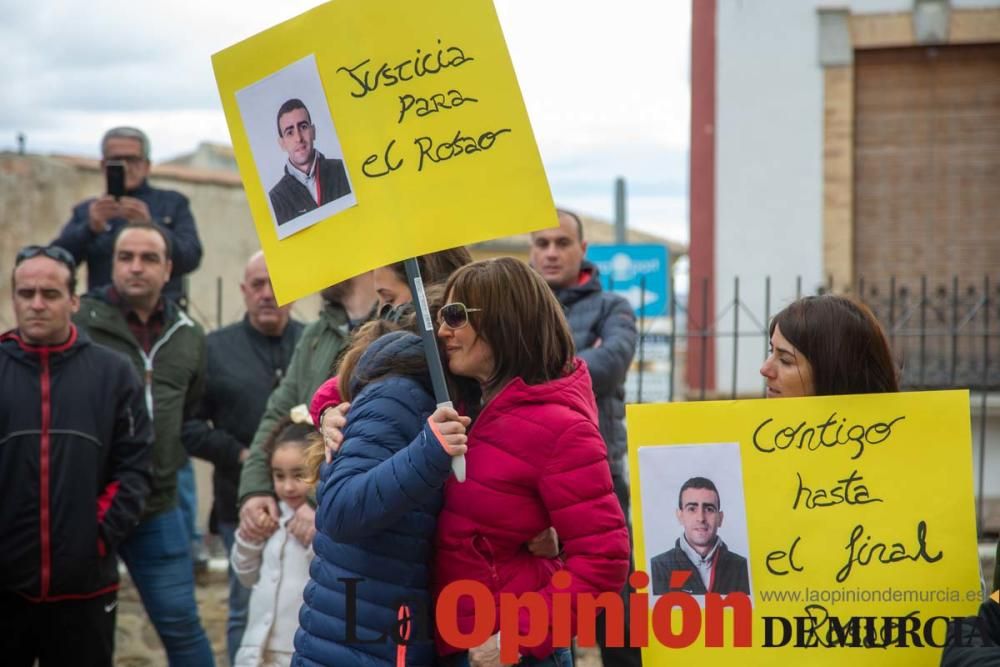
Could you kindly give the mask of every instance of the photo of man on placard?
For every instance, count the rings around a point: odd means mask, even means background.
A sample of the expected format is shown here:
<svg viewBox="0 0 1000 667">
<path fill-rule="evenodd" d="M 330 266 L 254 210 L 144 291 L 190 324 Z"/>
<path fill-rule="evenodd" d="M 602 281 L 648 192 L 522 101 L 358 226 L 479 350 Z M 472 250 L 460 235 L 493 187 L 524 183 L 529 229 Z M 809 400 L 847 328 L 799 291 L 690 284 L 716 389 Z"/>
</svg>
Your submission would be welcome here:
<svg viewBox="0 0 1000 667">
<path fill-rule="evenodd" d="M 264 197 L 276 236 L 280 241 L 358 205 L 348 165 L 349 159 L 344 155 L 327 96 L 318 72 L 314 55 L 309 55 L 237 91 L 236 98 L 249 142 L 258 181 L 263 191 L 258 196 L 252 187 L 247 195 Z"/>
<path fill-rule="evenodd" d="M 277 113 L 278 145 L 287 155 L 283 177 L 268 191 L 277 224 L 282 225 L 290 220 L 350 193 L 351 189 L 342 160 L 326 157 L 315 148 L 316 130 L 306 105 L 296 97 L 283 102 Z"/>
<path fill-rule="evenodd" d="M 723 524 L 724 515 L 718 490 L 713 482 L 705 477 L 691 477 L 681 486 L 678 496 L 678 506 L 675 512 L 677 520 L 683 528 L 683 534 L 677 539 L 674 548 L 651 558 L 652 594 L 659 595 L 671 592 L 671 576 L 676 570 L 691 573 L 676 590 L 696 595 L 711 593 L 727 594 L 734 592 L 750 593 L 747 559 L 729 550 L 718 533 Z"/>
</svg>

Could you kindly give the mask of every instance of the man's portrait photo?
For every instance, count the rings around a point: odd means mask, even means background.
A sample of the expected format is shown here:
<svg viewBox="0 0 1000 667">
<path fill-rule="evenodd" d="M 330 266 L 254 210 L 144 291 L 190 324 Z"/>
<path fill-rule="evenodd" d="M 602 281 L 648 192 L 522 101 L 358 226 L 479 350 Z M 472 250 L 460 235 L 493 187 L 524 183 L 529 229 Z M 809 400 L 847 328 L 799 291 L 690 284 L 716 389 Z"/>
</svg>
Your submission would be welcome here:
<svg viewBox="0 0 1000 667">
<path fill-rule="evenodd" d="M 686 571 L 692 573 L 677 590 L 697 595 L 712 593 L 727 594 L 733 592 L 750 593 L 747 559 L 729 550 L 719 533 L 724 517 L 718 490 L 710 479 L 698 476 L 689 479 L 680 487 L 676 517 L 684 532 L 677 540 L 673 548 L 652 558 L 650 574 L 654 596 L 670 592 L 671 574 L 675 571 Z"/>
<path fill-rule="evenodd" d="M 278 239 L 286 238 L 357 204 L 349 174 L 314 57 L 310 55 L 237 92 L 236 96 L 261 184 L 267 195 Z"/>
<path fill-rule="evenodd" d="M 327 158 L 315 148 L 316 128 L 304 103 L 297 97 L 283 102 L 277 113 L 278 144 L 287 155 L 283 177 L 271 188 L 269 195 L 276 220 L 279 225 L 350 193 L 351 190 L 342 159 Z"/>
<path fill-rule="evenodd" d="M 641 447 L 638 452 L 644 553 L 650 582 L 651 605 L 656 597 L 672 592 L 684 592 L 698 597 L 714 592 L 722 595 L 739 592 L 751 595 L 751 568 L 739 443 L 707 443 L 702 444 Z"/>
</svg>

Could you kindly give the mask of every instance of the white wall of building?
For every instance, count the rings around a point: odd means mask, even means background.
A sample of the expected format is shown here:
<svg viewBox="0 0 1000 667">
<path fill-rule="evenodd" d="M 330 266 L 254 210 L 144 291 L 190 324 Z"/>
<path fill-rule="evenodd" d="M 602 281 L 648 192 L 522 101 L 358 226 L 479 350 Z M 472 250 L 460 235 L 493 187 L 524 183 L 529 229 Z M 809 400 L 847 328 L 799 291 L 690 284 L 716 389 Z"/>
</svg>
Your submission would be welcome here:
<svg viewBox="0 0 1000 667">
<path fill-rule="evenodd" d="M 812 3 L 799 0 L 769 0 L 765 2 L 719 1 L 717 6 L 716 153 L 716 225 L 715 229 L 716 309 L 721 316 L 719 331 L 732 331 L 733 278 L 740 277 L 740 299 L 747 307 L 740 314 L 741 332 L 752 326 L 764 327 L 764 278 L 772 276 L 772 313 L 795 295 L 795 276 L 802 275 L 805 290 L 821 282 L 822 240 L 822 72 L 817 62 L 817 17 Z M 763 339 L 753 338 L 740 340 L 738 392 L 754 392 L 762 386 L 757 371 L 762 360 Z M 733 347 L 731 338 L 719 337 L 716 344 L 717 390 L 729 392 L 732 382 Z"/>
<path fill-rule="evenodd" d="M 740 329 L 765 328 L 764 277 L 771 276 L 771 316 L 796 297 L 796 276 L 801 276 L 803 293 L 812 293 L 824 283 L 822 245 L 823 71 L 818 61 L 819 7 L 845 8 L 856 14 L 911 12 L 914 0 L 843 0 L 833 4 L 816 0 L 718 0 L 716 47 L 716 194 L 715 249 L 717 330 L 731 332 L 735 276 L 740 276 Z M 762 337 L 750 337 L 741 341 L 738 354 L 738 393 L 752 393 L 763 389 L 758 372 L 765 344 Z M 723 393 L 732 389 L 733 340 L 723 334 L 716 341 L 716 388 Z M 997 0 L 952 0 L 953 8 L 981 8 L 1000 4 Z M 692 292 L 702 286 L 691 285 Z"/>
<path fill-rule="evenodd" d="M 854 14 L 912 11 L 913 0 L 844 0 L 834 3 L 811 0 L 718 0 L 716 44 L 716 192 L 715 249 L 717 330 L 731 332 L 733 320 L 734 277 L 740 277 L 740 331 L 749 332 L 752 327 L 765 329 L 764 277 L 771 276 L 771 316 L 796 297 L 796 276 L 801 276 L 802 292 L 808 294 L 824 283 L 822 245 L 823 71 L 818 61 L 819 20 L 817 10 L 822 7 L 849 9 Z M 740 339 L 736 391 L 747 396 L 762 391 L 763 384 L 758 371 L 764 355 L 764 336 Z M 1000 426 L 998 406 L 990 406 L 987 437 L 986 496 L 1000 496 Z M 733 339 L 724 335 L 716 339 L 716 389 L 722 393 L 732 390 Z M 998 7 L 1000 0 L 951 0 L 953 9 Z M 973 434 L 977 471 L 979 431 Z M 692 293 L 702 287 L 692 283 Z"/>
</svg>

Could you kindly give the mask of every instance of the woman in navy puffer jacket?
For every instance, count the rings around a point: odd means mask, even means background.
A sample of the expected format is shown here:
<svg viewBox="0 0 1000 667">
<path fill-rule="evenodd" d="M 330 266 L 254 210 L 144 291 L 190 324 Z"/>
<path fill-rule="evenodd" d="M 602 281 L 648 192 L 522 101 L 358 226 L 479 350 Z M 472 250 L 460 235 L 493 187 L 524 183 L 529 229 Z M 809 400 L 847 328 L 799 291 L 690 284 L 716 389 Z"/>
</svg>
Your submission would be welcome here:
<svg viewBox="0 0 1000 667">
<path fill-rule="evenodd" d="M 340 387 L 349 386 L 344 399 L 353 399 L 342 445 L 334 461 L 321 467 L 317 496 L 315 551 L 295 639 L 294 665 L 348 667 L 354 665 L 434 665 L 434 648 L 429 629 L 423 621 L 432 609 L 429 591 L 429 562 L 444 483 L 450 472 L 450 457 L 466 451 L 464 431 L 468 421 L 449 408 L 436 409 L 420 338 L 410 332 L 396 331 L 382 335 L 391 326 L 377 321 L 361 329 L 340 367 Z M 405 646 L 395 643 L 393 635 L 409 636 Z M 415 623 L 401 624 L 399 618 L 412 614 Z"/>
</svg>

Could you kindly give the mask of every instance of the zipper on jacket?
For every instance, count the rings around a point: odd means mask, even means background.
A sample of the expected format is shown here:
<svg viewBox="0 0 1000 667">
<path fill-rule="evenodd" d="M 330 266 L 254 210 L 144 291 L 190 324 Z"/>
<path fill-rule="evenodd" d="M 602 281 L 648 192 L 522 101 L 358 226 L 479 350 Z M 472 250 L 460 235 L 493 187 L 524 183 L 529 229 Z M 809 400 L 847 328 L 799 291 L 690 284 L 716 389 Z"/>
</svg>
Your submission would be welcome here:
<svg viewBox="0 0 1000 667">
<path fill-rule="evenodd" d="M 18 335 L 10 334 L 4 336 L 3 340 L 14 339 L 21 350 L 38 355 L 41 370 L 40 381 L 40 399 L 41 423 L 39 443 L 39 527 L 41 567 L 39 586 L 39 602 L 48 599 L 51 582 L 51 496 L 50 492 L 51 474 L 51 370 L 50 355 L 54 352 L 64 352 L 74 346 L 78 339 L 78 332 L 75 325 L 71 325 L 69 337 L 65 343 L 53 347 L 28 345 Z"/>
<path fill-rule="evenodd" d="M 152 390 L 153 386 L 154 360 L 158 351 L 172 336 L 180 327 L 193 325 L 192 322 L 183 311 L 178 311 L 178 321 L 173 324 L 155 343 L 148 354 L 140 346 L 136 346 L 144 366 L 144 393 L 147 410 L 151 423 L 154 418 L 154 407 Z"/>
<path fill-rule="evenodd" d="M 51 577 L 50 500 L 50 457 L 51 381 L 48 349 L 39 352 L 42 369 L 41 380 L 41 425 L 40 448 L 40 530 L 41 562 L 40 597 L 44 600 L 48 595 Z"/>
<path fill-rule="evenodd" d="M 500 578 L 497 570 L 495 566 L 495 557 L 491 546 L 487 538 L 477 531 L 472 538 L 472 545 L 475 552 L 481 556 L 486 563 L 489 570 L 494 588 L 494 592 L 499 592 L 500 588 Z"/>
</svg>

